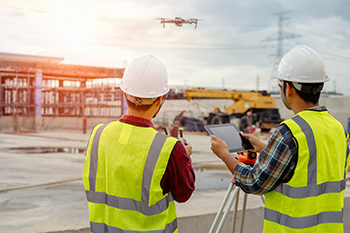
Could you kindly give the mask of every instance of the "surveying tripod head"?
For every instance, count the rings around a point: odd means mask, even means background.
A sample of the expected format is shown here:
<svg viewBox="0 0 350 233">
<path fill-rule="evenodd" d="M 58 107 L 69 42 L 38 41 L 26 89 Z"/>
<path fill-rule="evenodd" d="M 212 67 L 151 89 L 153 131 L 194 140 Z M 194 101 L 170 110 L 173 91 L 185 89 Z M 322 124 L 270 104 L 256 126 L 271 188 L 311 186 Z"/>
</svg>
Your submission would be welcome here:
<svg viewBox="0 0 350 233">
<path fill-rule="evenodd" d="M 247 165 L 253 166 L 255 163 L 257 158 L 257 154 L 258 153 L 247 150 L 245 151 L 239 151 L 236 153 L 240 156 L 236 157 L 236 158 L 238 161 Z"/>
</svg>

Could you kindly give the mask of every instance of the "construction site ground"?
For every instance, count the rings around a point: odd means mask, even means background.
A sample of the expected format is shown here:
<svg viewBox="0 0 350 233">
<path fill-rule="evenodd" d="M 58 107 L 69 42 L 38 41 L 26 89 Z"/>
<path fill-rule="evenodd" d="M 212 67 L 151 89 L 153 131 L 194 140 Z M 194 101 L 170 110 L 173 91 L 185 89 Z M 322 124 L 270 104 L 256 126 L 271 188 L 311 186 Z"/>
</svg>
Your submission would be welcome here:
<svg viewBox="0 0 350 233">
<path fill-rule="evenodd" d="M 51 232 L 90 232 L 88 209 L 81 177 L 84 160 L 84 152 L 90 133 L 85 134 L 75 131 L 51 131 L 49 132 L 40 132 L 8 134 L 0 134 L 0 232 L 12 233 Z M 232 177 L 221 160 L 216 157 L 210 150 L 210 137 L 204 133 L 200 134 L 185 132 L 184 136 L 193 147 L 192 161 L 196 172 L 196 190 L 188 202 L 184 203 L 176 203 L 179 233 L 197 233 L 208 232 L 215 216 L 226 193 Z M 263 203 L 260 196 L 248 195 L 247 211 L 245 217 L 244 232 L 262 232 L 263 220 Z M 344 220 L 345 232 L 350 232 L 350 189 L 348 181 L 345 195 Z M 231 210 L 221 232 L 232 232 L 233 211 Z M 236 231 L 239 231 L 243 192 L 240 192 L 239 210 L 237 218 Z M 267 140 L 268 134 L 261 138 Z"/>
</svg>

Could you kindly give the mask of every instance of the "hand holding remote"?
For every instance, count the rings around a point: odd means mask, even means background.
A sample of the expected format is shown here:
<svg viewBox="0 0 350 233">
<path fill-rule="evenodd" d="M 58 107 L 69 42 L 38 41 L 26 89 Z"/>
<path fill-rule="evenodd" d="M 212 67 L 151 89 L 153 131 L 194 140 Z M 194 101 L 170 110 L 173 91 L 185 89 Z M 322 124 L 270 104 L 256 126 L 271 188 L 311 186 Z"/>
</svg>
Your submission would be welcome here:
<svg viewBox="0 0 350 233">
<path fill-rule="evenodd" d="M 252 145 L 249 140 L 240 133 L 239 135 L 240 135 L 242 143 L 242 147 L 247 150 L 251 149 L 255 149 L 254 148 Z"/>
</svg>

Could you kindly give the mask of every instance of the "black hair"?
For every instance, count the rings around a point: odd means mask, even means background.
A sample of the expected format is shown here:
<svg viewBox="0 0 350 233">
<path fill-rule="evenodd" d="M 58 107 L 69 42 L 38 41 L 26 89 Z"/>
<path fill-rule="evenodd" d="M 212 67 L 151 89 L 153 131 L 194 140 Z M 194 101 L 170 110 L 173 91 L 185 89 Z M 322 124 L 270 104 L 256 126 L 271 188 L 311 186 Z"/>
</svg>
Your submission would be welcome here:
<svg viewBox="0 0 350 233">
<path fill-rule="evenodd" d="M 322 88 L 323 88 L 323 83 L 300 83 L 302 86 L 302 90 L 306 89 L 309 92 L 304 92 L 300 91 L 293 86 L 292 82 L 288 81 L 284 81 L 285 83 L 289 83 L 295 89 L 298 96 L 306 102 L 317 104 L 319 100 Z M 285 89 L 285 86 L 284 87 Z"/>
</svg>

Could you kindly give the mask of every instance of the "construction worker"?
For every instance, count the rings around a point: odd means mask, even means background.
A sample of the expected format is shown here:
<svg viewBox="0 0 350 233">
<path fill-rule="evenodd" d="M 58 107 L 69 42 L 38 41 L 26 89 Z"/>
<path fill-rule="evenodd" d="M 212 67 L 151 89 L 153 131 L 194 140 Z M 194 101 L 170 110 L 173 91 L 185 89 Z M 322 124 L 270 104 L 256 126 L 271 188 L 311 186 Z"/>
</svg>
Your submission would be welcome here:
<svg viewBox="0 0 350 233">
<path fill-rule="evenodd" d="M 184 145 L 182 140 L 162 134 L 155 130 L 151 120 L 157 114 L 163 103 L 166 95 L 169 91 L 167 71 L 164 64 L 150 54 L 133 60 L 127 68 L 120 83 L 120 87 L 127 101 L 127 113 L 118 121 L 114 121 L 107 124 L 99 124 L 92 131 L 86 152 L 86 158 L 83 170 L 83 179 L 89 208 L 91 232 L 177 232 L 177 216 L 174 201 L 181 202 L 188 201 L 194 190 L 195 175 L 191 163 L 192 146 L 188 144 Z"/>
<path fill-rule="evenodd" d="M 323 85 L 329 78 L 326 74 L 324 63 L 319 55 L 312 49 L 302 44 L 293 48 L 281 59 L 276 76 L 280 89 L 280 94 L 284 104 L 287 108 L 293 111 L 295 115 L 290 119 L 283 121 L 274 132 L 266 144 L 262 142 L 254 135 L 241 132 L 243 136 L 247 138 L 254 147 L 255 151 L 260 153 L 259 157 L 254 166 L 250 167 L 238 162 L 228 151 L 225 142 L 215 136 L 211 136 L 211 148 L 214 153 L 225 162 L 234 177 L 235 184 L 245 192 L 261 195 L 265 194 L 264 232 L 343 232 L 343 210 L 346 175 L 348 168 L 349 147 L 347 143 L 349 136 L 340 123 L 330 115 L 324 106 L 319 106 L 318 102 Z"/>
</svg>

